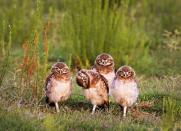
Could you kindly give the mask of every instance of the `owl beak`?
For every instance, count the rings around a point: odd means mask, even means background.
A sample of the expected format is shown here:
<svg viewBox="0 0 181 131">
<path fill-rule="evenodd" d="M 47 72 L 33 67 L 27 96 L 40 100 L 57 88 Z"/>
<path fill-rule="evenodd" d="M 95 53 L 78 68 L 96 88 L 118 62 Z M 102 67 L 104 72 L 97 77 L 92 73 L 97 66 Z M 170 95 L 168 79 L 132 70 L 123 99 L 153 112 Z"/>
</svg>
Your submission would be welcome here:
<svg viewBox="0 0 181 131">
<path fill-rule="evenodd" d="M 102 63 L 105 65 L 107 61 L 106 60 L 102 60 Z"/>
<path fill-rule="evenodd" d="M 86 83 L 83 83 L 83 86 L 86 87 L 87 87 Z"/>
<path fill-rule="evenodd" d="M 124 77 L 127 78 L 129 74 L 128 72 L 124 72 Z"/>
</svg>

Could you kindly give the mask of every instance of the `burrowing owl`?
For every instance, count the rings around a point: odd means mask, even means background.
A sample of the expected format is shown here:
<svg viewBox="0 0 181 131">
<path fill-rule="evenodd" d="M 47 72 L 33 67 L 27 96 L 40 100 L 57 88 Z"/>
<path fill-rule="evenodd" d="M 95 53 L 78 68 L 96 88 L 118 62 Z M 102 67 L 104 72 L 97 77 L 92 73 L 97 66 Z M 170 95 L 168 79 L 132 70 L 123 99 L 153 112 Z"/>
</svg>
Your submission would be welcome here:
<svg viewBox="0 0 181 131">
<path fill-rule="evenodd" d="M 108 87 L 107 80 L 97 72 L 92 70 L 87 70 L 81 69 L 77 74 L 76 78 L 77 84 L 83 88 L 84 92 L 84 94 L 87 100 L 89 100 L 92 104 L 93 105 L 92 114 L 94 114 L 96 107 L 100 105 L 107 105 L 108 103 L 108 92 L 109 88 Z"/>
<path fill-rule="evenodd" d="M 109 90 L 109 94 L 111 94 L 111 91 L 112 83 L 115 77 L 114 61 L 111 55 L 105 53 L 101 53 L 103 54 L 98 55 L 95 61 L 95 64 L 92 69 L 95 70 L 106 78 L 108 82 Z"/>
<path fill-rule="evenodd" d="M 126 116 L 126 112 L 128 106 L 129 107 L 133 105 L 133 103 L 135 103 L 138 97 L 139 93 L 139 91 L 137 87 L 137 82 L 135 80 L 135 71 L 129 66 L 121 66 L 116 73 L 116 76 L 113 82 L 112 95 L 117 103 L 123 107 L 123 116 Z"/>
<path fill-rule="evenodd" d="M 51 73 L 47 78 L 45 84 L 45 93 L 48 99 L 48 102 L 53 103 L 55 103 L 55 105 L 57 112 L 59 112 L 59 108 L 58 103 L 60 101 L 64 101 L 68 99 L 70 97 L 72 89 L 71 76 L 70 70 L 66 64 L 62 62 L 58 62 L 52 66 Z"/>
</svg>

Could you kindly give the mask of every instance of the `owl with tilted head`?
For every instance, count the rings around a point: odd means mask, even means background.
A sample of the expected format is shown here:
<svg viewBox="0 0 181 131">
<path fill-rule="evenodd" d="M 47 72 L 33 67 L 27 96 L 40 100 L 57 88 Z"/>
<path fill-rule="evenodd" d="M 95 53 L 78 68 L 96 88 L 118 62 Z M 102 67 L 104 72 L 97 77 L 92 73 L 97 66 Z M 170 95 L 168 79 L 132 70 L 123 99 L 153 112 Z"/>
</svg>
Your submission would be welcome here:
<svg viewBox="0 0 181 131">
<path fill-rule="evenodd" d="M 61 62 L 58 62 L 52 66 L 50 75 L 46 78 L 45 85 L 45 93 L 47 100 L 48 103 L 55 103 L 56 111 L 59 112 L 59 109 L 58 102 L 62 102 L 67 100 L 70 96 L 72 91 L 72 80 L 70 71 L 68 67 L 65 63 Z"/>
<path fill-rule="evenodd" d="M 95 70 L 103 76 L 105 77 L 105 78 L 108 82 L 109 90 L 109 94 L 111 94 L 111 91 L 112 83 L 115 77 L 115 72 L 114 61 L 111 55 L 110 55 L 106 53 L 103 53 L 99 55 L 96 58 L 95 63 L 92 69 Z"/>
<path fill-rule="evenodd" d="M 108 105 L 108 92 L 109 90 L 107 80 L 101 75 L 97 72 L 92 70 L 88 70 L 82 69 L 77 73 L 76 78 L 77 84 L 83 88 L 84 94 L 87 100 L 91 102 L 93 106 L 92 113 L 93 114 L 94 114 L 96 107 L 102 105 Z"/>
<path fill-rule="evenodd" d="M 119 68 L 116 73 L 116 76 L 113 82 L 112 95 L 116 103 L 123 107 L 123 116 L 125 117 L 126 115 L 127 107 L 129 107 L 133 105 L 137 100 L 139 93 L 137 82 L 136 83 L 135 76 L 136 76 L 135 72 L 133 68 L 129 66 L 123 66 Z"/>
</svg>

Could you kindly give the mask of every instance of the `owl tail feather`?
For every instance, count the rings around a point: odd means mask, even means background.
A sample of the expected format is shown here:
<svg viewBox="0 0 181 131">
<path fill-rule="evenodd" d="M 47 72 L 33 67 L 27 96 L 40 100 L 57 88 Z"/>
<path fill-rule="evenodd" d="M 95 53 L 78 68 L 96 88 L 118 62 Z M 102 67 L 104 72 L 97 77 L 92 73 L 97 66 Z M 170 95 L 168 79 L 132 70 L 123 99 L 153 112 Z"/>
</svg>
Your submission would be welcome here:
<svg viewBox="0 0 181 131">
<path fill-rule="evenodd" d="M 48 105 L 49 102 L 49 99 L 46 95 L 45 100 L 45 101 Z"/>
<path fill-rule="evenodd" d="M 104 103 L 104 107 L 109 111 L 109 101 L 107 101 Z"/>
<path fill-rule="evenodd" d="M 110 102 L 106 101 L 101 105 L 99 105 L 99 108 L 105 110 L 105 111 L 109 111 L 109 103 Z"/>
<path fill-rule="evenodd" d="M 54 107 L 55 105 L 55 103 L 51 102 L 49 102 L 49 99 L 46 95 L 45 100 L 45 101 L 49 106 Z"/>
</svg>

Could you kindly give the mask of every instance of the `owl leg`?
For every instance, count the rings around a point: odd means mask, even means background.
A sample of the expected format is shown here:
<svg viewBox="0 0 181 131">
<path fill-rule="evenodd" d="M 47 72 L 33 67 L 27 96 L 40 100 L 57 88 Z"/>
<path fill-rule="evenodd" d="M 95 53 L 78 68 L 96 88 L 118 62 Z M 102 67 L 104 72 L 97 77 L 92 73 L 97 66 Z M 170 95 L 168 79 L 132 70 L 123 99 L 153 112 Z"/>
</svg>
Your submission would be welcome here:
<svg viewBox="0 0 181 131">
<path fill-rule="evenodd" d="M 93 105 L 92 114 L 91 112 L 92 116 L 95 112 L 95 108 L 96 110 L 97 105 Z"/>
<path fill-rule="evenodd" d="M 57 113 L 60 112 L 58 103 L 56 101 L 55 105 Z"/>
<path fill-rule="evenodd" d="M 126 114 L 127 106 L 124 106 L 123 109 L 123 117 L 126 117 Z"/>
<path fill-rule="evenodd" d="M 108 102 L 105 102 L 104 107 L 105 107 L 107 112 L 109 111 L 109 99 Z"/>
</svg>

